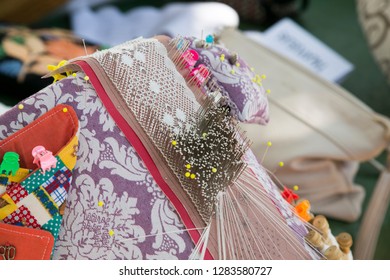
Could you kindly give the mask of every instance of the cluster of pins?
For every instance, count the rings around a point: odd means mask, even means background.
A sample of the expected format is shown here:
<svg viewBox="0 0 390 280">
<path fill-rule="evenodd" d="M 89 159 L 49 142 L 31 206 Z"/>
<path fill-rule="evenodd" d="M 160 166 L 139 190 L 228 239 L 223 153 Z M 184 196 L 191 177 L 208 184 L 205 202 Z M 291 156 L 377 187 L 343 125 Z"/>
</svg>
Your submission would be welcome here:
<svg viewBox="0 0 390 280">
<path fill-rule="evenodd" d="M 254 71 L 254 77 L 252 78 L 252 82 L 260 86 L 264 85 L 262 84 L 263 82 L 267 77 L 265 74 L 261 74 L 261 75 L 255 73 L 255 68 L 251 67 L 250 69 L 253 73 Z M 272 90 L 268 89 L 266 91 L 267 94 L 270 94 Z"/>
<path fill-rule="evenodd" d="M 178 66 L 179 69 L 183 69 L 185 62 L 182 58 L 183 54 L 188 50 L 190 45 L 190 41 L 180 36 L 177 36 L 171 40 L 169 44 L 171 48 L 168 53 L 169 56 L 174 63 L 174 64 Z"/>
<path fill-rule="evenodd" d="M 173 62 L 179 70 L 188 69 L 188 74 L 184 78 L 186 79 L 188 86 L 192 88 L 195 94 L 201 97 L 208 94 L 209 90 L 207 85 L 211 78 L 211 72 L 206 66 L 202 64 L 196 65 L 199 58 L 199 54 L 194 50 L 190 48 L 191 42 L 187 39 L 183 37 L 179 36 L 174 38 L 170 41 L 170 51 L 167 53 Z"/>
<path fill-rule="evenodd" d="M 233 183 L 245 168 L 245 164 L 241 159 L 243 155 L 249 147 L 249 142 L 242 133 L 229 115 L 225 107 L 220 105 L 212 98 L 208 98 L 206 103 L 197 115 L 196 123 L 192 130 L 188 130 L 178 135 L 170 141 L 171 148 L 169 152 L 173 154 L 176 159 L 176 167 L 179 174 L 179 179 L 196 206 L 200 214 L 205 221 L 209 220 L 210 216 L 214 213 L 217 194 Z"/>
</svg>

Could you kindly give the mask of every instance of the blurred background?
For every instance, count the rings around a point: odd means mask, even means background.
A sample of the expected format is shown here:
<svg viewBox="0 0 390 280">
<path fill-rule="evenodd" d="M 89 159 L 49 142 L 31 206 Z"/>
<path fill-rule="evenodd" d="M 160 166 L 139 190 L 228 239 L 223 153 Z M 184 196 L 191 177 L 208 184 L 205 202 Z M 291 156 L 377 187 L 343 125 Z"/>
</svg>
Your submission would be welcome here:
<svg viewBox="0 0 390 280">
<path fill-rule="evenodd" d="M 184 33 L 198 37 L 215 32 L 220 28 L 228 26 L 245 31 L 249 30 L 262 32 L 284 17 L 289 17 L 352 64 L 355 68 L 343 80 L 340 85 L 378 113 L 390 117 L 390 60 L 380 62 L 370 37 L 365 31 L 379 37 L 379 30 L 366 30 L 359 20 L 357 0 L 232 0 L 218 1 L 208 6 L 199 6 L 212 3 L 204 1 L 182 1 L 178 3 L 174 1 L 128 0 L 117 1 L 103 0 L 59 0 L 55 1 L 43 0 L 30 1 L 26 0 L 1 0 L 0 7 L 0 81 L 2 86 L 0 92 L 0 106 L 11 106 L 42 88 L 51 83 L 51 79 L 43 80 L 39 78 L 47 71 L 46 64 L 56 64 L 62 59 L 67 59 L 109 47 L 124 41 L 140 36 L 148 37 L 158 34 L 176 35 Z M 362 163 L 355 182 L 364 186 L 367 192 L 363 209 L 365 209 L 379 172 L 369 164 Z M 390 259 L 390 215 L 388 211 L 381 233 L 375 255 L 375 259 Z M 350 232 L 354 238 L 359 230 L 361 219 L 353 223 L 330 220 L 331 227 L 334 234 L 344 231 Z M 390 2 L 373 0 L 381 10 Z M 385 54 L 390 59 L 390 45 Z M 390 20 L 382 23 L 390 28 Z M 28 35 L 35 34 L 34 40 Z M 85 40 L 85 49 L 81 38 Z"/>
</svg>

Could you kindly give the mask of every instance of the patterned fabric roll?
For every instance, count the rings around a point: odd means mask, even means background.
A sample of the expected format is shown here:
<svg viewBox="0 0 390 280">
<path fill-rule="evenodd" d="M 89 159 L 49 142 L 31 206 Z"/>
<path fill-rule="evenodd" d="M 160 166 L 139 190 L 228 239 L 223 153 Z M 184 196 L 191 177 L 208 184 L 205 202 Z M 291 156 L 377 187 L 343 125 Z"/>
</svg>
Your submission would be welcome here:
<svg viewBox="0 0 390 280">
<path fill-rule="evenodd" d="M 360 21 L 370 47 L 376 60 L 386 77 L 390 85 L 390 0 L 357 0 L 357 7 Z"/>
</svg>

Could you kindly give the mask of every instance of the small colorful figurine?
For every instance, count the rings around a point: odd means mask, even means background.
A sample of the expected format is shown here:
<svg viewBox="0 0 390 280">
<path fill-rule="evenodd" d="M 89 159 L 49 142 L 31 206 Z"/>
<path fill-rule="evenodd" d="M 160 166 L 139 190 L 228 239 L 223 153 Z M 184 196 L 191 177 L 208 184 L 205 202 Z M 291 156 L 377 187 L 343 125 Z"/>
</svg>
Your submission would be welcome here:
<svg viewBox="0 0 390 280">
<path fill-rule="evenodd" d="M 307 200 L 302 200 L 302 201 L 298 203 L 295 207 L 296 213 L 304 220 L 308 222 L 309 221 L 314 218 L 313 214 L 310 213 L 311 206 L 309 201 Z"/>
<path fill-rule="evenodd" d="M 44 146 L 35 146 L 32 151 L 32 155 L 34 159 L 33 163 L 38 165 L 38 167 L 42 169 L 43 173 L 44 173 L 52 168 L 56 167 L 57 160 L 53 155 L 51 151 L 46 150 Z"/>
<path fill-rule="evenodd" d="M 299 199 L 299 196 L 292 191 L 292 190 L 285 187 L 284 186 L 284 190 L 281 193 L 282 197 L 289 203 L 292 204 L 295 200 Z"/>
<path fill-rule="evenodd" d="M 20 168 L 19 161 L 19 154 L 15 152 L 9 151 L 11 152 L 6 152 L 3 157 L 3 160 L 0 166 L 0 170 L 1 174 L 10 175 L 12 174 L 14 176 L 19 168 Z"/>
<path fill-rule="evenodd" d="M 192 70 L 190 74 L 193 78 L 191 79 L 195 81 L 195 82 L 198 87 L 202 86 L 207 80 L 210 74 L 209 69 L 204 65 L 202 64 Z"/>
<path fill-rule="evenodd" d="M 191 68 L 195 65 L 199 58 L 199 55 L 195 50 L 189 49 L 182 54 L 182 58 L 185 62 L 186 64 L 185 68 Z"/>
</svg>

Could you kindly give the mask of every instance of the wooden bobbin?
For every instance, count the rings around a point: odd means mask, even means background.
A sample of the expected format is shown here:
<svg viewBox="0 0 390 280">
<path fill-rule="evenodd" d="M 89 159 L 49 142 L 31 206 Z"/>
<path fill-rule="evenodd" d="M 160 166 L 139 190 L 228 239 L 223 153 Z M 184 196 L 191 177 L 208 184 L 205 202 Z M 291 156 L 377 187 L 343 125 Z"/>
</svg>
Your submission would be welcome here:
<svg viewBox="0 0 390 280">
<path fill-rule="evenodd" d="M 319 250 L 321 251 L 324 247 L 325 245 L 324 241 L 322 237 L 318 232 L 314 230 L 310 230 L 308 234 L 305 236 L 306 240 Z"/>
<path fill-rule="evenodd" d="M 331 245 L 324 253 L 324 256 L 329 260 L 347 260 L 347 256 L 336 246 L 335 245 Z"/>
<path fill-rule="evenodd" d="M 339 245 L 340 249 L 343 253 L 348 254 L 350 251 L 351 245 L 352 247 L 353 241 L 352 237 L 349 233 L 343 232 L 336 237 L 336 239 Z"/>
<path fill-rule="evenodd" d="M 313 220 L 312 225 L 316 228 L 322 233 L 325 243 L 329 245 L 332 245 L 330 240 L 329 237 L 329 224 L 325 216 L 321 215 L 317 215 Z"/>
</svg>

